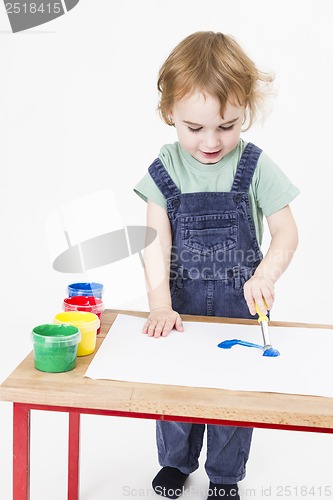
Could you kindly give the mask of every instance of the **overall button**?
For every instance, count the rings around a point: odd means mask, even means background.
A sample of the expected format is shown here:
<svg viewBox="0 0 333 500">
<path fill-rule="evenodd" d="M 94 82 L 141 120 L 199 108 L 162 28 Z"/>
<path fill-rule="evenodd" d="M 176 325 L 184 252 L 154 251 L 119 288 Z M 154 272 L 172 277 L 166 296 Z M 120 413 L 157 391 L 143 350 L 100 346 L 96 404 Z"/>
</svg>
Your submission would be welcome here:
<svg viewBox="0 0 333 500">
<path fill-rule="evenodd" d="M 172 207 L 175 208 L 179 207 L 181 202 L 180 201 L 179 199 L 176 199 L 172 201 Z"/>
<path fill-rule="evenodd" d="M 240 203 L 242 200 L 242 196 L 241 194 L 237 194 L 234 196 L 234 200 L 236 203 Z"/>
</svg>

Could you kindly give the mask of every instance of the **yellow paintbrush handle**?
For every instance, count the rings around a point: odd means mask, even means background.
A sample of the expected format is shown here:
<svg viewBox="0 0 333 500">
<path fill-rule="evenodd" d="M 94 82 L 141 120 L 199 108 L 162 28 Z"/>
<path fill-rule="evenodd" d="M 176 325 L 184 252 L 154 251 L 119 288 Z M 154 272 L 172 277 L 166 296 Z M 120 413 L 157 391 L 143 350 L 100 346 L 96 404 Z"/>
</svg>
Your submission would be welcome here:
<svg viewBox="0 0 333 500">
<path fill-rule="evenodd" d="M 267 321 L 268 323 L 268 318 L 267 316 L 262 314 L 258 307 L 256 301 L 255 304 L 255 308 L 257 313 L 259 317 L 258 318 L 258 322 L 261 323 L 263 321 Z M 264 299 L 264 303 L 267 309 L 267 305 Z"/>
</svg>

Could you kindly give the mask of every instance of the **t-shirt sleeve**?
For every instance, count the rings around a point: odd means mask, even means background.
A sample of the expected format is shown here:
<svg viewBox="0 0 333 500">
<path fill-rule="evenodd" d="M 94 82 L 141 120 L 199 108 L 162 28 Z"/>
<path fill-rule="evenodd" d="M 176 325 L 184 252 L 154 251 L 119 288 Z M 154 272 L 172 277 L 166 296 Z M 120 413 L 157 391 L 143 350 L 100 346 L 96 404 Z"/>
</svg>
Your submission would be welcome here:
<svg viewBox="0 0 333 500">
<path fill-rule="evenodd" d="M 165 208 L 166 208 L 166 202 L 165 198 L 153 180 L 149 173 L 146 173 L 144 177 L 136 184 L 134 188 L 134 192 L 139 196 L 146 202 L 150 199 L 157 204 Z"/>
<path fill-rule="evenodd" d="M 258 162 L 254 177 L 255 188 L 257 205 L 260 207 L 264 215 L 268 217 L 288 205 L 293 199 L 297 197 L 300 191 L 290 180 L 284 172 L 263 152 L 260 156 Z"/>
<path fill-rule="evenodd" d="M 146 202 L 150 199 L 164 208 L 167 206 L 166 199 L 148 172 L 135 186 L 133 191 Z M 179 186 L 179 181 L 175 165 L 181 164 L 180 152 L 179 151 L 178 142 L 174 142 L 176 143 L 163 145 L 160 150 L 158 157 L 176 185 Z"/>
</svg>

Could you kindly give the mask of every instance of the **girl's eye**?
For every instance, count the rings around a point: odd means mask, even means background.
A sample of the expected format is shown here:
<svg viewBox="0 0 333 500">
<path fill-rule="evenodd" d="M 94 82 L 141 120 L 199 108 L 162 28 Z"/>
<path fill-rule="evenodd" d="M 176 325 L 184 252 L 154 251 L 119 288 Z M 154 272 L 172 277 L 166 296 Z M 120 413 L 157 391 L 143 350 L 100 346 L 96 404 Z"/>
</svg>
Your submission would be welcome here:
<svg viewBox="0 0 333 500">
<path fill-rule="evenodd" d="M 188 127 L 189 131 L 195 133 L 196 133 L 202 130 L 202 127 L 200 127 L 195 129 L 191 127 Z"/>
<path fill-rule="evenodd" d="M 221 126 L 220 128 L 225 131 L 232 130 L 234 126 L 234 124 L 233 124 L 229 126 L 224 127 L 226 126 Z"/>
<path fill-rule="evenodd" d="M 219 126 L 220 130 L 227 131 L 233 130 L 234 124 L 231 125 L 227 126 Z M 188 127 L 188 129 L 190 132 L 197 133 L 201 131 L 202 129 L 202 127 L 196 128 Z"/>
</svg>

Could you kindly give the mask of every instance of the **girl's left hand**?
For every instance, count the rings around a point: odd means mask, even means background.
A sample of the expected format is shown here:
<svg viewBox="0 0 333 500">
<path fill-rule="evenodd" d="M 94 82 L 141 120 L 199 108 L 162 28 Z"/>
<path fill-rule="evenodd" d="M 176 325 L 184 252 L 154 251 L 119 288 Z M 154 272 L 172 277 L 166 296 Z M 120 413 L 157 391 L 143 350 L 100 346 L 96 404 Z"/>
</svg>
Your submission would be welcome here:
<svg viewBox="0 0 333 500">
<path fill-rule="evenodd" d="M 257 304 L 258 308 L 263 315 L 267 315 L 267 310 L 271 309 L 273 305 L 275 297 L 274 290 L 274 282 L 269 278 L 262 276 L 258 276 L 254 275 L 244 284 L 244 296 L 251 314 L 254 315 L 256 314 L 255 303 Z"/>
</svg>

